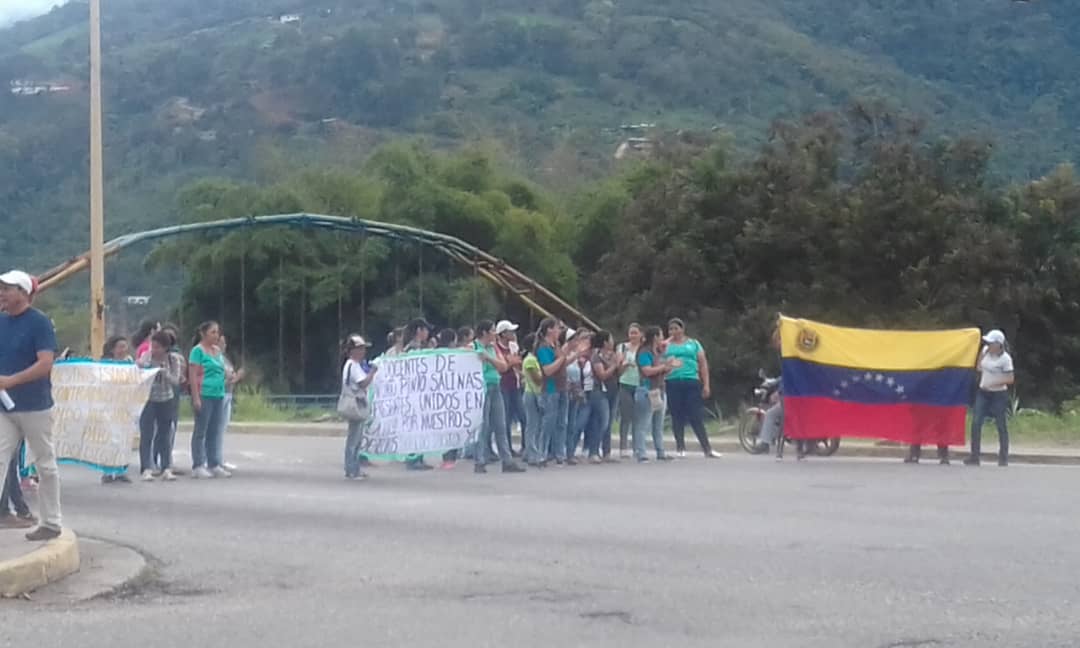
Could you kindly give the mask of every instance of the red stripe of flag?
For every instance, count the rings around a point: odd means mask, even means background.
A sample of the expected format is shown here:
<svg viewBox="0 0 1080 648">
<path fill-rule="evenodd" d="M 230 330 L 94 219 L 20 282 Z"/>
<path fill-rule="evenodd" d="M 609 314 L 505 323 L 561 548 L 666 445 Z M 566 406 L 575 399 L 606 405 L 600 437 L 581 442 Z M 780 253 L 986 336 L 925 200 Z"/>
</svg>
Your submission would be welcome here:
<svg viewBox="0 0 1080 648">
<path fill-rule="evenodd" d="M 841 437 L 884 439 L 908 444 L 915 443 L 930 445 L 965 445 L 966 408 L 962 406 L 937 406 L 908 403 L 869 405 L 816 397 L 800 397 L 784 396 L 784 432 L 791 439 L 811 439 Z"/>
</svg>

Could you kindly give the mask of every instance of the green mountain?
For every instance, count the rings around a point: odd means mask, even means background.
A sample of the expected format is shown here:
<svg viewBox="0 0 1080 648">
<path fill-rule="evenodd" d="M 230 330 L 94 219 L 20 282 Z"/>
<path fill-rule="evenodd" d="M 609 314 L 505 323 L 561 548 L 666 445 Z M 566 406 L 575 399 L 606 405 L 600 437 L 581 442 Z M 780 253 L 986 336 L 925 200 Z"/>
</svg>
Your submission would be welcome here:
<svg viewBox="0 0 1080 648">
<path fill-rule="evenodd" d="M 996 142 L 995 171 L 1014 180 L 1040 176 L 1059 162 L 1073 160 L 1080 140 L 1080 81 L 1073 64 L 1080 54 L 1080 9 L 1063 1 L 939 0 L 841 2 L 822 0 L 107 0 L 103 21 L 106 104 L 107 226 L 109 236 L 176 220 L 172 199 L 178 188 L 201 176 L 225 176 L 266 182 L 284 178 L 304 167 L 354 165 L 387 139 L 420 135 L 439 148 L 481 142 L 516 170 L 551 188 L 567 192 L 610 171 L 617 146 L 629 136 L 621 124 L 655 123 L 657 130 L 715 130 L 729 132 L 740 150 L 753 149 L 766 138 L 771 121 L 872 98 L 926 119 L 935 135 L 974 134 Z M 0 32 L 0 225 L 5 229 L 0 251 L 6 263 L 41 268 L 85 248 L 87 173 L 87 5 L 75 1 Z"/>
</svg>

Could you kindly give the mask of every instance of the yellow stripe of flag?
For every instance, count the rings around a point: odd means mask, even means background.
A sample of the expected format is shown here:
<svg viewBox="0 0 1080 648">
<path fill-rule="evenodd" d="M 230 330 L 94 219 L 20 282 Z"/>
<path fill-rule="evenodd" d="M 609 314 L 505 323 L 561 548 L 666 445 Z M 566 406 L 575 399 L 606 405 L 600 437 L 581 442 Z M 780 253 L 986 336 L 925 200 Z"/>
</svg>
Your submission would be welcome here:
<svg viewBox="0 0 1080 648">
<path fill-rule="evenodd" d="M 981 338 L 980 331 L 976 328 L 933 331 L 897 331 L 858 329 L 833 326 L 812 321 L 781 316 L 782 357 L 801 359 L 821 364 L 853 368 L 901 371 L 925 371 L 946 368 L 968 368 L 974 366 Z"/>
</svg>

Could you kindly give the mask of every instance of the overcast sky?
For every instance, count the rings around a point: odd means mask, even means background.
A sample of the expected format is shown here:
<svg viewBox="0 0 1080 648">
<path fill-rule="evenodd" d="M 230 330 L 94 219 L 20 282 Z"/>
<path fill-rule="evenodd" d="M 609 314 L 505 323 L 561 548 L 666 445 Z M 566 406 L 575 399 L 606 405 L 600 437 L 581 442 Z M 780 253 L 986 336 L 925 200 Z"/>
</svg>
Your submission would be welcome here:
<svg viewBox="0 0 1080 648">
<path fill-rule="evenodd" d="M 5 26 L 17 20 L 31 17 L 48 12 L 54 5 L 63 4 L 65 0 L 0 0 L 0 27 Z"/>
</svg>

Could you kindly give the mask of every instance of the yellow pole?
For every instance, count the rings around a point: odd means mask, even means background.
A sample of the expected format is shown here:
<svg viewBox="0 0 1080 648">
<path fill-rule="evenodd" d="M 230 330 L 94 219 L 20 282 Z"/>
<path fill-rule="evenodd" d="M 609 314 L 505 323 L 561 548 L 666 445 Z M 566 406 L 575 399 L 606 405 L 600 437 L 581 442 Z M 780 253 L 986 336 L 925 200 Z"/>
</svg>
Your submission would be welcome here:
<svg viewBox="0 0 1080 648">
<path fill-rule="evenodd" d="M 100 358 L 105 340 L 105 304 L 103 198 L 102 112 L 101 79 L 100 6 L 100 0 L 89 0 L 90 16 L 90 224 L 90 303 L 91 311 L 90 350 L 92 358 Z"/>
</svg>

